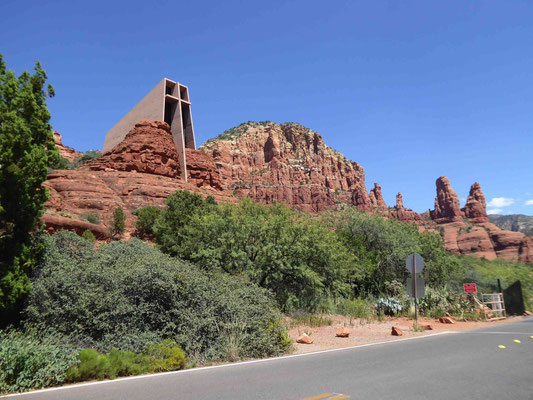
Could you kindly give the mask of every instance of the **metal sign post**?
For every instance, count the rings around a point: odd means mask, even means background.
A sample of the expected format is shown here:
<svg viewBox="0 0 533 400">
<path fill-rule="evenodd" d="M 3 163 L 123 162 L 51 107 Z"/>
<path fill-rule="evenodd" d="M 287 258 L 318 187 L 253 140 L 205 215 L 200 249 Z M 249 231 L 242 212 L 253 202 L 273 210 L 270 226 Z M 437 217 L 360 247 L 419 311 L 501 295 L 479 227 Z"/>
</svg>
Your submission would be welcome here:
<svg viewBox="0 0 533 400">
<path fill-rule="evenodd" d="M 424 286 L 425 284 L 423 277 L 417 277 L 418 272 L 422 271 L 424 267 L 424 260 L 419 254 L 415 253 L 408 256 L 406 260 L 406 266 L 407 270 L 411 273 L 412 277 L 412 284 L 410 280 L 408 282 L 408 292 L 410 296 L 414 298 L 415 306 L 415 320 L 418 324 L 418 302 L 417 300 L 419 296 L 424 296 L 425 290 Z"/>
</svg>

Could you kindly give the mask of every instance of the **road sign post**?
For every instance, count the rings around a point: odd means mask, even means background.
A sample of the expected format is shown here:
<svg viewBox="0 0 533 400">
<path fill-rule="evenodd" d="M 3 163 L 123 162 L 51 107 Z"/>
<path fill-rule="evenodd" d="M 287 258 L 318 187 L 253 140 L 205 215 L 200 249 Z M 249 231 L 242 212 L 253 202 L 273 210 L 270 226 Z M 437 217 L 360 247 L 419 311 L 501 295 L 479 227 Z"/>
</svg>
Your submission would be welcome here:
<svg viewBox="0 0 533 400">
<path fill-rule="evenodd" d="M 406 266 L 407 270 L 411 273 L 413 281 L 412 288 L 412 293 L 410 293 L 414 299 L 415 305 L 415 322 L 418 323 L 418 303 L 417 299 L 420 294 L 419 292 L 424 293 L 424 282 L 422 277 L 417 277 L 418 273 L 423 270 L 424 266 L 424 260 L 419 254 L 415 253 L 408 256 L 406 260 Z M 420 282 L 416 282 L 418 278 Z M 417 287 L 421 284 L 421 288 Z"/>
</svg>

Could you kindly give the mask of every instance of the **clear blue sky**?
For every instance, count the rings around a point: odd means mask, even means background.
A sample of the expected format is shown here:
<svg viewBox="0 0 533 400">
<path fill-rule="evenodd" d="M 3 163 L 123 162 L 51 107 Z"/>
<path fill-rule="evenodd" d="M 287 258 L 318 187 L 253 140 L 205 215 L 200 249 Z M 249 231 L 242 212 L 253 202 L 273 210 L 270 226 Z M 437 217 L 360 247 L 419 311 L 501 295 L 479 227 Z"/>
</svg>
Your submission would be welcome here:
<svg viewBox="0 0 533 400">
<path fill-rule="evenodd" d="M 18 73 L 33 66 L 34 60 L 41 60 L 57 93 L 49 102 L 53 127 L 63 135 L 65 143 L 79 150 L 101 149 L 106 132 L 164 76 L 189 85 L 198 144 L 248 119 L 298 122 L 322 134 L 325 142 L 365 168 L 369 190 L 375 181 L 381 184 L 386 202 L 393 206 L 396 193 L 402 191 L 405 205 L 419 212 L 433 207 L 436 177 L 447 175 L 464 204 L 471 183 L 479 180 L 488 200 L 502 198 L 490 204 L 503 213 L 533 214 L 533 205 L 525 205 L 533 196 L 533 2 L 527 1 L 291 1 L 105 1 L 3 1 L 0 25 L 0 49 L 9 67 Z"/>
</svg>

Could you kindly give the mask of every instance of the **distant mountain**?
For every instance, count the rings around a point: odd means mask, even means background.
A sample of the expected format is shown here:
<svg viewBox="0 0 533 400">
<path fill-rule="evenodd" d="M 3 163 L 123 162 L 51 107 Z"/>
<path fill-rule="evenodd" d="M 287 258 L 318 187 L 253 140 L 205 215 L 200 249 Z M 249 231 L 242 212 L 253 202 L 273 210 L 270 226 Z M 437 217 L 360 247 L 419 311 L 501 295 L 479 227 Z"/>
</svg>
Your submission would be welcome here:
<svg viewBox="0 0 533 400">
<path fill-rule="evenodd" d="M 521 214 L 514 214 L 512 215 L 489 215 L 490 222 L 496 225 L 502 229 L 507 230 L 518 232 L 521 232 L 529 236 L 533 237 L 533 216 L 529 216 Z"/>
</svg>

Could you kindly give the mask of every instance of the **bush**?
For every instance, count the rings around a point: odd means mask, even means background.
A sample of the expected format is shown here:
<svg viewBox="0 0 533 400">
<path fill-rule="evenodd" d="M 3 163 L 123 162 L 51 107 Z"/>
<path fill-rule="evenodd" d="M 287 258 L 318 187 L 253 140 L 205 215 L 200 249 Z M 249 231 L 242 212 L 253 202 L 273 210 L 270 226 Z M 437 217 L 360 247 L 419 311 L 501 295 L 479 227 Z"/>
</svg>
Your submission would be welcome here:
<svg viewBox="0 0 533 400">
<path fill-rule="evenodd" d="M 82 165 L 94 159 L 101 157 L 103 153 L 99 151 L 95 150 L 89 150 L 84 153 L 73 162 L 70 166 L 71 169 L 76 169 L 80 167 Z"/>
<path fill-rule="evenodd" d="M 358 273 L 353 281 L 353 290 L 355 294 L 362 296 L 372 294 L 377 296 L 397 289 L 392 281 L 405 282 L 408 277 L 408 272 L 405 267 L 405 260 L 410 253 L 418 253 L 424 258 L 425 272 L 428 276 L 428 284 L 437 287 L 444 285 L 455 272 L 459 270 L 457 257 L 445 250 L 443 241 L 438 235 L 428 232 L 419 232 L 418 227 L 414 225 L 386 219 L 379 215 L 370 215 L 350 209 L 338 217 L 334 224 L 338 237 L 355 257 L 359 266 Z"/>
<path fill-rule="evenodd" d="M 80 215 L 80 218 L 94 224 L 100 224 L 100 218 L 98 214 L 90 213 L 85 213 Z"/>
<path fill-rule="evenodd" d="M 424 315 L 434 318 L 444 317 L 446 312 L 458 316 L 462 317 L 466 314 L 470 314 L 474 312 L 476 307 L 476 304 L 471 296 L 461 292 L 450 290 L 447 286 L 440 288 L 434 288 L 428 287 L 425 292 L 425 296 L 418 301 L 419 308 Z"/>
<path fill-rule="evenodd" d="M 63 343 L 61 339 L 53 335 L 48 336 L 38 334 L 36 330 L 30 329 L 26 332 L 6 331 L 0 333 L 0 393 L 18 392 L 47 387 L 47 386 L 63 384 L 67 379 L 66 372 L 76 361 L 76 352 L 74 348 Z"/>
<path fill-rule="evenodd" d="M 381 314 L 384 314 L 388 316 L 392 316 L 396 315 L 402 311 L 402 307 L 401 303 L 397 300 L 393 298 L 380 298 L 377 302 L 375 306 L 376 310 Z"/>
<path fill-rule="evenodd" d="M 352 300 L 348 299 L 344 299 L 338 303 L 337 308 L 337 313 L 354 318 L 368 319 L 372 317 L 373 313 L 372 305 L 367 301 L 360 298 L 356 298 Z"/>
<path fill-rule="evenodd" d="M 108 353 L 112 348 L 141 352 L 150 344 L 168 339 L 173 340 L 190 356 L 202 359 L 221 359 L 223 355 L 221 338 L 236 325 L 242 325 L 244 334 L 241 350 L 241 357 L 258 357 L 279 354 L 286 350 L 281 333 L 268 330 L 281 317 L 268 293 L 242 278 L 218 274 L 208 274 L 189 264 L 165 255 L 158 250 L 136 239 L 105 244 L 96 250 L 86 241 L 71 232 L 63 231 L 53 236 L 44 235 L 45 250 L 33 280 L 33 288 L 26 311 L 29 322 L 36 324 L 39 329 L 49 328 L 67 336 L 70 342 Z"/>
<path fill-rule="evenodd" d="M 160 213 L 160 209 L 152 206 L 148 206 L 134 211 L 133 214 L 137 216 L 138 220 L 135 222 L 135 226 L 138 231 L 141 235 L 153 235 L 153 229 L 156 219 Z"/>
<path fill-rule="evenodd" d="M 125 215 L 123 210 L 120 206 L 114 210 L 113 214 L 113 218 L 111 222 L 111 230 L 112 234 L 117 235 L 121 235 L 125 230 Z"/>
<path fill-rule="evenodd" d="M 138 375 L 146 373 L 172 371 L 183 369 L 187 359 L 183 350 L 174 342 L 170 340 L 165 341 L 148 346 L 144 352 L 137 354 L 131 351 L 118 350 L 114 349 L 107 354 L 103 354 L 94 349 L 86 349 L 81 351 L 78 356 L 78 363 L 67 371 L 67 379 L 72 382 L 76 381 L 96 379 L 100 380 L 105 379 L 113 379 L 120 376 Z"/>
<path fill-rule="evenodd" d="M 184 369 L 187 359 L 184 352 L 173 340 L 166 340 L 160 343 L 154 344 L 147 347 L 143 353 L 149 359 L 150 371 L 153 372 L 160 372 Z"/>
<path fill-rule="evenodd" d="M 93 233 L 89 230 L 85 230 L 81 236 L 82 238 L 86 240 L 90 243 L 94 245 L 95 241 L 96 243 L 96 238 Z"/>
<path fill-rule="evenodd" d="M 283 311 L 299 310 L 316 311 L 325 297 L 338 298 L 349 294 L 349 269 L 353 264 L 353 258 L 339 241 L 334 233 L 316 219 L 304 213 L 292 210 L 282 203 L 267 205 L 255 203 L 249 199 L 243 199 L 237 204 L 211 205 L 204 202 L 200 196 L 184 192 L 176 192 L 168 198 L 166 207 L 156 220 L 154 231 L 163 251 L 192 262 L 208 271 L 221 271 L 234 275 L 245 275 L 254 283 L 271 291 Z"/>
</svg>

